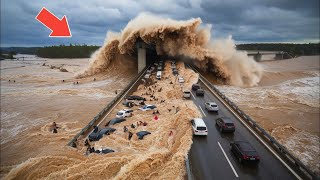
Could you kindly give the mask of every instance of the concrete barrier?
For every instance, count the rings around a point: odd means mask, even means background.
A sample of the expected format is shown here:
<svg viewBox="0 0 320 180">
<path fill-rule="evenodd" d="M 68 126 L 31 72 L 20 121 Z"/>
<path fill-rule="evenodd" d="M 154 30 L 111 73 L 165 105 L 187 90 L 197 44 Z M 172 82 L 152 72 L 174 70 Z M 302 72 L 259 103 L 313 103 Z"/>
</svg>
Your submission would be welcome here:
<svg viewBox="0 0 320 180">
<path fill-rule="evenodd" d="M 99 112 L 84 128 L 69 141 L 67 145 L 72 147 L 76 147 L 76 142 L 79 137 L 83 135 L 88 131 L 93 129 L 93 125 L 97 124 L 97 121 L 99 121 L 116 103 L 119 99 L 121 99 L 124 94 L 133 86 L 135 82 L 137 82 L 144 76 L 142 76 L 145 72 L 150 66 L 146 67 L 128 84 L 126 88 L 125 88 L 119 93 L 118 93 L 116 97 Z"/>
</svg>

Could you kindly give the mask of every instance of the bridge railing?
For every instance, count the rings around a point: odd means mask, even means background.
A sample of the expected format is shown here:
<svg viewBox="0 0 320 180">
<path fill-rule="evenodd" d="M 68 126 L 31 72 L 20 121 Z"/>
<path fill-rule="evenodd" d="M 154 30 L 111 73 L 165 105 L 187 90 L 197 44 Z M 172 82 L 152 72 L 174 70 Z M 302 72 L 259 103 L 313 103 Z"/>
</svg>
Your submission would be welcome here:
<svg viewBox="0 0 320 180">
<path fill-rule="evenodd" d="M 261 127 L 249 116 L 245 113 L 235 104 L 229 99 L 218 89 L 210 82 L 203 76 L 201 75 L 196 67 L 191 66 L 193 70 L 199 74 L 200 79 L 204 82 L 226 102 L 229 106 L 231 108 L 243 119 L 245 120 L 247 124 L 267 142 L 286 162 L 290 164 L 290 166 L 296 170 L 301 175 L 305 178 L 308 179 L 320 179 L 320 177 L 318 176 L 312 171 L 302 163 L 302 162 L 289 152 L 287 148 L 282 145 L 273 137 L 265 130 Z"/>
<path fill-rule="evenodd" d="M 95 125 L 103 118 L 105 114 L 111 110 L 118 101 L 120 99 L 126 94 L 135 83 L 136 82 L 142 78 L 142 76 L 149 67 L 150 66 L 146 66 L 126 87 L 122 91 L 118 93 L 116 97 L 103 108 L 87 125 L 77 134 L 69 141 L 67 145 L 69 146 L 76 147 L 76 142 L 79 137 L 83 135 L 90 130 L 92 130 L 94 125 Z"/>
</svg>

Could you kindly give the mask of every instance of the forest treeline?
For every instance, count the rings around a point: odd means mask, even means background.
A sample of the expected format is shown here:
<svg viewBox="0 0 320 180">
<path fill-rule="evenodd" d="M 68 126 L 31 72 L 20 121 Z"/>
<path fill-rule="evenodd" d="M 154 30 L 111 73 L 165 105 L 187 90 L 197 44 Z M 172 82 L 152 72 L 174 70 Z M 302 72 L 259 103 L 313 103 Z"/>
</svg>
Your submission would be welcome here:
<svg viewBox="0 0 320 180">
<path fill-rule="evenodd" d="M 39 57 L 50 58 L 89 58 L 93 52 L 94 52 L 100 47 L 98 46 L 78 45 L 73 45 L 71 44 L 67 46 L 66 45 L 54 46 L 49 46 L 40 48 L 36 51 L 36 55 Z"/>
<path fill-rule="evenodd" d="M 238 44 L 237 47 L 238 50 L 248 50 L 267 51 L 284 51 L 291 55 L 292 57 L 299 56 L 318 55 L 320 54 L 319 50 L 320 46 L 320 43 L 297 44 L 289 43 L 254 43 L 252 44 Z"/>
<path fill-rule="evenodd" d="M 38 47 L 13 47 L 1 48 L 1 54 L 17 54 L 15 53 L 24 54 L 33 54 L 39 57 L 50 58 L 89 58 L 93 52 L 95 52 L 101 46 L 95 46 L 72 44 L 67 45 L 52 46 Z M 306 55 L 320 55 L 320 43 L 297 44 L 289 43 L 254 43 L 250 44 L 238 44 L 237 47 L 238 50 L 242 50 L 273 51 L 284 51 L 290 54 L 292 57 Z"/>
</svg>

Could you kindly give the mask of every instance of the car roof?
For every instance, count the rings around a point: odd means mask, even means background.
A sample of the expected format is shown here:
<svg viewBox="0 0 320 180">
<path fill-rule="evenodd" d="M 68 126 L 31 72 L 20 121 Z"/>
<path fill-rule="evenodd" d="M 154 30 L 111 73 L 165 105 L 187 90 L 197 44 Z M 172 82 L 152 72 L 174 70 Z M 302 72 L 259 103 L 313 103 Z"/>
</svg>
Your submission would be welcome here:
<svg viewBox="0 0 320 180">
<path fill-rule="evenodd" d="M 255 149 L 249 142 L 245 141 L 236 141 L 233 143 L 240 145 L 240 149 L 243 151 L 257 151 Z"/>
<path fill-rule="evenodd" d="M 204 90 L 200 88 L 201 89 L 197 89 L 197 91 L 204 91 Z"/>
<path fill-rule="evenodd" d="M 221 117 L 220 120 L 221 118 L 224 122 L 229 123 L 233 123 L 233 121 L 228 117 Z M 240 140 L 239 142 L 241 142 Z"/>
<path fill-rule="evenodd" d="M 213 105 L 218 105 L 214 102 L 207 102 L 208 104 Z"/>
<path fill-rule="evenodd" d="M 195 118 L 193 119 L 194 121 L 197 126 L 206 126 L 206 125 L 203 120 L 204 119 L 199 118 Z"/>
</svg>

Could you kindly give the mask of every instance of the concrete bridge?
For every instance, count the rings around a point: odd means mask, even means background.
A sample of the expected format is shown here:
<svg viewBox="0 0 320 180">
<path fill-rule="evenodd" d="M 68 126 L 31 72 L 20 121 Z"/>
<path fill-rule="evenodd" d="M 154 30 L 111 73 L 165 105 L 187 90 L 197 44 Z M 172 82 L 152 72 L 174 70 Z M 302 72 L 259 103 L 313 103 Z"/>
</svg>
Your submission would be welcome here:
<svg viewBox="0 0 320 180">
<path fill-rule="evenodd" d="M 260 61 L 275 60 L 279 60 L 291 58 L 293 57 L 286 52 L 282 51 L 251 51 L 249 50 L 245 52 L 247 52 L 248 56 L 253 56 L 254 60 L 259 62 Z"/>
</svg>

